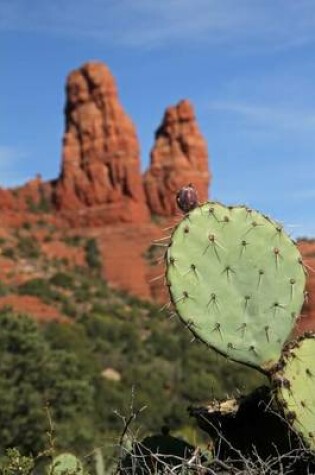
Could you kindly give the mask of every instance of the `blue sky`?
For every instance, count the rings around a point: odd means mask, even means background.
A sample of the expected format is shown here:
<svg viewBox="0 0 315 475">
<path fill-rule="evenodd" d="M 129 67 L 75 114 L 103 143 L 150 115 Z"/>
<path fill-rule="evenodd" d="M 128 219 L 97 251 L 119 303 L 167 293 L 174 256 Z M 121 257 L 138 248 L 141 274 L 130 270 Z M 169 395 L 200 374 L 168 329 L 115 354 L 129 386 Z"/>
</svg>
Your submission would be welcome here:
<svg viewBox="0 0 315 475">
<path fill-rule="evenodd" d="M 45 178 L 54 178 L 59 174 L 61 142 L 63 126 L 64 86 L 67 73 L 90 59 L 105 61 L 116 77 L 123 105 L 137 126 L 142 152 L 142 168 L 146 168 L 155 130 L 160 122 L 165 107 L 183 98 L 190 98 L 195 106 L 199 123 L 208 143 L 213 174 L 212 197 L 227 203 L 244 203 L 268 213 L 285 224 L 294 236 L 315 236 L 315 165 L 315 0 L 0 0 L 1 70 L 0 104 L 2 115 L 0 126 L 0 186 L 10 186 L 22 183 L 39 172 Z"/>
</svg>

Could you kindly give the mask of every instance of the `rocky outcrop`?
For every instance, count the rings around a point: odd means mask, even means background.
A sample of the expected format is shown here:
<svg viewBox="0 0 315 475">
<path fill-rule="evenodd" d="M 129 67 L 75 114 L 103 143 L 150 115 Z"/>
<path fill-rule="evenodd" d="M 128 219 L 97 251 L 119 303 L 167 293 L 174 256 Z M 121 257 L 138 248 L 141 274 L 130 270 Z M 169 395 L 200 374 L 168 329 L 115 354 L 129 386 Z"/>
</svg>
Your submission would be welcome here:
<svg viewBox="0 0 315 475">
<path fill-rule="evenodd" d="M 79 212 L 78 216 L 85 217 L 86 224 L 100 224 L 108 222 L 140 222 L 148 219 L 148 210 L 146 206 L 140 172 L 140 160 L 139 145 L 134 125 L 123 109 L 119 101 L 115 80 L 108 68 L 103 63 L 89 63 L 69 74 L 66 87 L 65 128 L 63 142 L 61 175 L 56 185 L 55 201 L 59 210 L 67 212 Z"/>
<path fill-rule="evenodd" d="M 156 134 L 156 141 L 151 154 L 151 164 L 142 181 L 140 173 L 139 145 L 134 125 L 123 109 L 119 101 L 115 80 L 107 67 L 100 63 L 89 63 L 70 73 L 66 84 L 65 129 L 63 141 L 61 174 L 57 182 L 55 193 L 55 202 L 57 207 L 73 224 L 96 225 L 119 222 L 144 222 L 148 220 L 150 210 L 151 214 L 168 217 L 177 214 L 175 198 L 176 190 L 191 181 L 196 187 L 201 201 L 207 199 L 210 176 L 208 166 L 208 157 L 206 144 L 199 130 L 191 103 L 185 100 L 173 107 L 168 108 L 162 123 Z"/>
<path fill-rule="evenodd" d="M 209 170 L 207 146 L 197 124 L 192 104 L 187 100 L 183 100 L 175 106 L 169 107 L 166 111 L 162 122 L 155 135 L 155 143 L 151 152 L 151 164 L 144 176 L 144 185 L 148 204 L 152 213 L 161 216 L 173 216 L 178 212 L 175 199 L 177 190 L 188 183 L 193 183 L 197 190 L 200 201 L 205 201 L 208 196 L 208 189 L 211 176 Z"/>
<path fill-rule="evenodd" d="M 9 189 L 5 188 L 0 188 L 0 211 L 21 212 L 50 212 L 52 209 L 52 182 L 44 182 L 39 174 L 36 177 L 30 180 L 23 185 L 19 187 Z"/>
<path fill-rule="evenodd" d="M 171 217 L 177 214 L 176 193 L 182 186 L 191 183 L 196 187 L 200 201 L 207 200 L 210 177 L 206 144 L 199 130 L 191 103 L 185 99 L 173 107 L 167 108 L 163 121 L 156 133 L 156 140 L 151 155 L 151 166 L 142 178 L 140 171 L 140 158 L 139 143 L 134 125 L 120 104 L 115 79 L 105 64 L 91 61 L 69 74 L 66 85 L 65 130 L 63 138 L 61 172 L 56 180 L 45 182 L 39 176 L 15 190 L 0 189 L 0 210 L 11 211 L 10 219 L 20 212 L 57 211 L 58 217 L 70 226 L 101 226 L 105 224 L 126 223 L 147 223 L 150 219 L 150 214 L 166 217 Z"/>
<path fill-rule="evenodd" d="M 302 310 L 300 318 L 299 318 L 296 330 L 296 334 L 299 335 L 303 334 L 306 331 L 315 331 L 315 240 L 302 240 L 298 242 L 298 246 L 303 258 L 303 262 L 307 273 L 307 280 L 305 300 L 304 306 Z"/>
</svg>

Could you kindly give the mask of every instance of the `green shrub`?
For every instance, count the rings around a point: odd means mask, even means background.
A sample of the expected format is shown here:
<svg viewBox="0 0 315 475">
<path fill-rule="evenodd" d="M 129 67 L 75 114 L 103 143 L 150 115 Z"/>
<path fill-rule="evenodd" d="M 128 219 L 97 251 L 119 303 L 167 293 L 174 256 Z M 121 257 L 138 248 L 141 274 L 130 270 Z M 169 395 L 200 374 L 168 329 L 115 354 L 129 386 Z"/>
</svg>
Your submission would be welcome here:
<svg viewBox="0 0 315 475">
<path fill-rule="evenodd" d="M 11 247 L 7 247 L 2 250 L 2 254 L 3 256 L 13 260 L 15 260 L 16 255 L 15 250 L 15 249 Z"/>
<path fill-rule="evenodd" d="M 32 224 L 30 222 L 26 221 L 24 222 L 23 222 L 21 227 L 26 230 L 30 230 L 32 226 Z"/>
<path fill-rule="evenodd" d="M 8 289 L 7 285 L 5 284 L 1 281 L 0 282 L 0 296 L 3 296 L 7 294 L 9 290 Z"/>
<path fill-rule="evenodd" d="M 62 300 L 61 294 L 51 288 L 51 286 L 47 280 L 36 278 L 31 280 L 27 281 L 19 286 L 17 290 L 19 294 L 24 295 L 29 295 L 36 296 L 45 300 L 54 300 L 58 301 Z"/>
<path fill-rule="evenodd" d="M 65 243 L 70 246 L 76 247 L 80 247 L 81 246 L 84 239 L 82 236 L 76 235 L 72 235 L 74 236 L 66 236 L 62 239 L 64 243 Z"/>
<path fill-rule="evenodd" d="M 110 294 L 110 291 L 105 281 L 101 281 L 101 282 L 97 287 L 96 292 L 95 290 L 94 297 L 96 298 L 105 299 L 103 298 L 108 298 Z"/>
<path fill-rule="evenodd" d="M 43 189 L 40 189 L 40 195 L 39 199 L 36 203 L 31 196 L 27 197 L 26 201 L 28 206 L 28 211 L 32 213 L 48 213 L 52 211 L 52 204 L 50 200 L 46 195 Z"/>
<path fill-rule="evenodd" d="M 43 239 L 43 242 L 51 242 L 53 240 L 53 236 L 50 234 L 46 234 Z"/>
<path fill-rule="evenodd" d="M 77 303 L 83 303 L 89 301 L 91 296 L 90 289 L 90 287 L 84 283 L 81 283 L 81 285 L 77 287 L 74 291 L 73 296 Z"/>
<path fill-rule="evenodd" d="M 11 338 L 9 343 L 4 343 L 8 323 L 3 323 L 0 314 L 0 408 L 0 453 L 7 447 L 15 445 L 26 454 L 30 453 L 30 445 L 34 444 L 32 453 L 42 449 L 48 428 L 44 408 L 45 401 L 49 401 L 54 422 L 56 426 L 57 443 L 70 451 L 83 447 L 86 452 L 92 444 L 102 444 L 108 435 L 121 430 L 121 419 L 114 413 L 127 414 L 130 406 L 132 388 L 134 388 L 134 403 L 136 408 L 144 406 L 149 407 L 141 415 L 142 430 L 156 430 L 164 424 L 169 424 L 174 430 L 191 423 L 187 411 L 187 405 L 200 404 L 214 397 L 221 398 L 235 387 L 248 390 L 258 385 L 260 376 L 246 368 L 240 368 L 215 355 L 198 342 L 191 343 L 191 335 L 184 331 L 175 319 L 171 320 L 153 304 L 110 289 L 98 275 L 85 268 L 72 273 L 57 272 L 51 279 L 33 279 L 19 286 L 18 293 L 37 296 L 49 302 L 58 301 L 58 307 L 62 312 L 75 317 L 70 324 L 50 323 L 38 327 L 33 323 L 9 330 L 20 335 L 17 341 Z M 118 372 L 121 378 L 117 381 L 109 380 L 103 373 L 109 367 Z M 58 291 L 55 286 L 71 286 L 72 293 L 69 297 Z M 91 311 L 81 315 L 86 303 L 90 303 Z"/>
<path fill-rule="evenodd" d="M 60 268 L 61 272 L 64 268 L 64 267 L 68 266 L 69 262 L 70 261 L 66 258 L 65 257 L 61 258 L 54 257 L 54 258 L 50 260 L 51 265 L 58 269 L 59 270 Z"/>
<path fill-rule="evenodd" d="M 73 287 L 74 281 L 73 276 L 69 274 L 67 274 L 63 272 L 57 272 L 57 273 L 53 275 L 50 279 L 50 283 L 56 286 L 61 287 L 65 289 L 70 289 Z"/>
<path fill-rule="evenodd" d="M 21 238 L 20 236 L 17 244 L 17 248 L 21 256 L 27 258 L 37 258 L 40 256 L 41 252 L 40 246 L 38 241 L 37 240 L 34 236 L 22 236 Z"/>
<path fill-rule="evenodd" d="M 86 242 L 85 249 L 85 254 L 86 260 L 88 267 L 92 270 L 100 271 L 102 267 L 102 264 L 101 255 L 96 241 L 93 237 Z"/>
<path fill-rule="evenodd" d="M 78 449 L 91 448 L 94 440 L 93 430 L 94 406 L 93 378 L 95 374 L 92 370 L 86 371 L 77 354 L 68 349 L 56 349 L 47 341 L 37 325 L 28 318 L 15 316 L 8 312 L 1 311 L 0 316 L 0 408 L 0 447 L 2 451 L 10 447 L 15 447 L 25 453 L 37 453 L 46 447 L 48 423 L 45 404 L 49 403 L 52 418 L 58 437 L 57 446 L 62 447 L 72 446 Z"/>
<path fill-rule="evenodd" d="M 36 225 L 40 228 L 42 228 L 48 226 L 48 225 L 47 221 L 46 221 L 42 219 L 38 219 L 36 222 Z"/>
<path fill-rule="evenodd" d="M 77 308 L 69 299 L 65 299 L 62 303 L 61 310 L 62 313 L 71 317 L 77 317 L 78 313 L 78 309 Z"/>
<path fill-rule="evenodd" d="M 18 450 L 14 448 L 15 449 L 7 449 L 5 455 L 2 459 L 0 463 L 0 471 L 1 475 L 30 475 L 34 466 L 34 461 L 33 457 L 28 457 L 22 456 Z"/>
</svg>

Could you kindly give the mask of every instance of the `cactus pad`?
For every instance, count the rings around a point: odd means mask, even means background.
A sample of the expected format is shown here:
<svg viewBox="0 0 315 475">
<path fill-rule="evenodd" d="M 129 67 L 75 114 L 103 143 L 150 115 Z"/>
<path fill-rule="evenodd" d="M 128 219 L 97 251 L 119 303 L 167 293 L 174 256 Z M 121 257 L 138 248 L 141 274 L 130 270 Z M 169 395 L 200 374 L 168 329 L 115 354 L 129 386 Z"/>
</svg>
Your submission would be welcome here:
<svg viewBox="0 0 315 475">
<path fill-rule="evenodd" d="M 279 365 L 280 369 L 274 374 L 272 378 L 275 385 L 277 398 L 289 423 L 292 427 L 302 438 L 311 449 L 315 453 L 315 333 L 301 338 L 289 348 L 285 352 Z"/>
<path fill-rule="evenodd" d="M 305 273 L 300 254 L 295 244 L 283 231 L 282 226 L 261 214 L 244 206 L 226 207 L 221 204 L 209 202 L 197 207 L 185 216 L 173 232 L 166 256 L 166 276 L 172 301 L 180 317 L 197 337 L 219 352 L 234 360 L 268 371 L 280 358 L 282 348 L 292 329 L 299 314 L 304 299 Z"/>
<path fill-rule="evenodd" d="M 54 458 L 50 468 L 49 475 L 83 475 L 83 468 L 82 464 L 78 458 L 74 455 L 70 453 L 62 453 Z"/>
</svg>

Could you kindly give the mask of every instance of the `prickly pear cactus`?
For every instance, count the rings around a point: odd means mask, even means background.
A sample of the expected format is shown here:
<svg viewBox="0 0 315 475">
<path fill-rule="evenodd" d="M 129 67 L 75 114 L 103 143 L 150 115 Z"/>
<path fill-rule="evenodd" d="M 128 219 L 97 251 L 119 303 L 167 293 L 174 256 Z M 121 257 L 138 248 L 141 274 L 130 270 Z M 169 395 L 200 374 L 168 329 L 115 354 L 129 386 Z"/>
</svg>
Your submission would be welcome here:
<svg viewBox="0 0 315 475">
<path fill-rule="evenodd" d="M 285 350 L 282 358 L 279 364 L 279 370 L 273 374 L 272 379 L 275 386 L 277 398 L 289 423 L 292 427 L 303 439 L 310 448 L 315 452 L 315 334 L 302 337 Z"/>
<path fill-rule="evenodd" d="M 180 317 L 195 335 L 219 352 L 236 361 L 267 371 L 279 360 L 282 348 L 294 325 L 304 300 L 305 274 L 300 254 L 296 246 L 283 230 L 282 226 L 261 214 L 244 206 L 228 207 L 218 203 L 209 202 L 195 208 L 182 219 L 173 232 L 166 256 L 166 276 L 172 301 Z"/>
<path fill-rule="evenodd" d="M 83 475 L 84 473 L 82 464 L 78 458 L 74 455 L 70 453 L 65 453 L 55 456 L 52 462 L 49 473 L 49 475 Z"/>
</svg>

